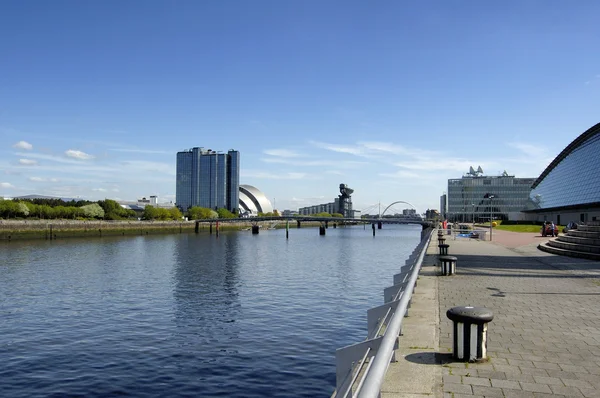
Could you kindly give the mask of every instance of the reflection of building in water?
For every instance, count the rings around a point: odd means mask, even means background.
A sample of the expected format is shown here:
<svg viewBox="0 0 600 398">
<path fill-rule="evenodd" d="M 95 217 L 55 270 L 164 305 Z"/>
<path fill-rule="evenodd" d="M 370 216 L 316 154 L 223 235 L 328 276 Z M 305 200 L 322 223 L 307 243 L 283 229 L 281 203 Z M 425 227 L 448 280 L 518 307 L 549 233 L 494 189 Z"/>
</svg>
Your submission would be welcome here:
<svg viewBox="0 0 600 398">
<path fill-rule="evenodd" d="M 236 322 L 239 318 L 241 307 L 238 290 L 239 282 L 239 267 L 242 254 L 239 245 L 240 234 L 224 234 L 217 239 L 199 239 L 193 235 L 186 239 L 180 239 L 176 241 L 174 277 L 173 282 L 173 294 L 175 301 L 175 315 L 176 321 L 189 336 L 198 340 L 187 343 L 195 344 L 207 354 L 211 354 L 211 350 L 216 350 L 215 355 L 221 355 L 216 347 L 209 345 L 202 347 L 209 339 L 221 340 L 225 337 L 229 339 L 237 339 L 240 331 Z"/>
<path fill-rule="evenodd" d="M 355 191 L 343 183 L 339 185 L 340 195 L 336 198 L 335 198 L 333 202 L 300 208 L 297 212 L 301 215 L 311 215 L 325 212 L 331 214 L 337 213 L 341 214 L 346 218 L 354 218 L 355 215 L 352 206 L 351 194 Z"/>
</svg>

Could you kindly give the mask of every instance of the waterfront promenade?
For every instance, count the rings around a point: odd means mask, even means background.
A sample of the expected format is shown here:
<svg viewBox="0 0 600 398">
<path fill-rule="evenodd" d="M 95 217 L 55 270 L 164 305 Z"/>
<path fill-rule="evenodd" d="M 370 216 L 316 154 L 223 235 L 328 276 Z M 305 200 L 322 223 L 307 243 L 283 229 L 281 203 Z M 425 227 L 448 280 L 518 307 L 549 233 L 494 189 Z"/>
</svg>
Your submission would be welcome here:
<svg viewBox="0 0 600 398">
<path fill-rule="evenodd" d="M 405 321 L 399 349 L 396 353 L 397 362 L 390 365 L 382 391 L 382 397 L 518 397 L 566 396 L 573 397 L 600 397 L 600 266 L 600 262 L 552 255 L 538 250 L 536 245 L 548 239 L 533 233 L 515 233 L 494 230 L 493 243 L 461 238 L 445 241 L 450 244 L 449 254 L 458 257 L 457 274 L 453 276 L 436 276 L 437 236 L 433 236 L 416 289 L 412 307 Z M 445 310 L 458 305 L 484 306 L 492 310 L 495 316 L 488 329 L 489 361 L 477 364 L 452 361 L 452 322 L 447 319 Z"/>
</svg>

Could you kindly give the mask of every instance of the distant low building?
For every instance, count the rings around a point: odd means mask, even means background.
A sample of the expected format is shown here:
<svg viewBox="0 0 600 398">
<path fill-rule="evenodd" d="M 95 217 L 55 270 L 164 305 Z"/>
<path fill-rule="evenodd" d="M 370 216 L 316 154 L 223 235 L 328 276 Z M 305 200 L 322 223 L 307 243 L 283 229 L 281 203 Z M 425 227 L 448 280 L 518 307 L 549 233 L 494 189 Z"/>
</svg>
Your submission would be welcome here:
<svg viewBox="0 0 600 398">
<path fill-rule="evenodd" d="M 352 205 L 351 194 L 355 191 L 343 183 L 339 185 L 340 194 L 333 202 L 305 207 L 299 209 L 298 212 L 301 215 L 309 215 L 321 213 L 327 213 L 332 214 L 337 213 L 341 214 L 346 218 L 354 218 L 355 214 Z"/>
</svg>

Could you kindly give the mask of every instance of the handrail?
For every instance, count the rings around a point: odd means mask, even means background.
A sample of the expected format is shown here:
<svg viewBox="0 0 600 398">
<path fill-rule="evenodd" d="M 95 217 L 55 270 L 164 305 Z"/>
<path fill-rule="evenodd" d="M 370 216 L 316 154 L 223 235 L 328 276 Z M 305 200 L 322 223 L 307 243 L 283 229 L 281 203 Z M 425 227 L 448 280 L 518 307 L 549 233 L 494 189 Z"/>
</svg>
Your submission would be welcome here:
<svg viewBox="0 0 600 398">
<path fill-rule="evenodd" d="M 394 348 L 396 340 L 400 333 L 402 322 L 414 289 L 423 261 L 425 254 L 433 232 L 432 230 L 423 246 L 410 276 L 409 282 L 391 319 L 386 329 L 378 351 L 372 361 L 373 363 L 365 377 L 361 389 L 357 392 L 359 398 L 375 398 L 379 397 L 382 384 L 394 352 Z"/>
<path fill-rule="evenodd" d="M 342 348 L 336 351 L 337 371 L 337 387 L 331 397 L 344 398 L 356 396 L 363 397 L 378 397 L 389 364 L 393 359 L 396 342 L 401 330 L 402 321 L 407 312 L 415 285 L 429 244 L 434 230 L 432 229 L 423 238 L 406 261 L 400 274 L 394 275 L 394 286 L 385 289 L 384 293 L 386 304 L 369 310 L 370 317 L 368 335 L 366 340 L 360 343 Z M 385 327 L 384 333 L 380 337 L 380 332 Z M 393 296 L 385 295 L 393 292 Z M 344 373 L 346 377 L 340 378 Z M 376 320 L 376 325 L 371 322 Z"/>
</svg>

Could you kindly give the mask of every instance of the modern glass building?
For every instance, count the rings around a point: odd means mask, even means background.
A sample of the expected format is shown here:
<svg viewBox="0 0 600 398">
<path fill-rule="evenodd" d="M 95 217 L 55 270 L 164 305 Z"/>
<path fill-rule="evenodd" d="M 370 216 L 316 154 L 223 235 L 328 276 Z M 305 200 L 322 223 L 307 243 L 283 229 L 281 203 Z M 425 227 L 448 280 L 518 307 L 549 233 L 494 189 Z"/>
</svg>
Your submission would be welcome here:
<svg viewBox="0 0 600 398">
<path fill-rule="evenodd" d="M 572 221 L 579 222 L 596 221 L 600 220 L 600 122 L 583 133 L 567 146 L 550 164 L 533 184 L 527 205 L 524 211 L 532 221 L 553 221 L 557 224 L 566 224 Z"/>
<path fill-rule="evenodd" d="M 446 219 L 453 222 L 481 222 L 488 221 L 492 218 L 502 220 L 518 220 L 525 219 L 525 215 L 521 212 L 526 205 L 533 182 L 536 178 L 517 178 L 506 173 L 506 171 L 499 176 L 484 176 L 480 166 L 476 171 L 471 167 L 469 172 L 459 179 L 448 179 Z"/>
<path fill-rule="evenodd" d="M 229 150 L 227 154 L 196 147 L 191 149 L 177 153 L 176 178 L 176 205 L 184 211 L 193 206 L 215 209 L 223 208 L 237 213 L 239 200 L 239 187 L 240 155 L 238 151 Z"/>
</svg>

